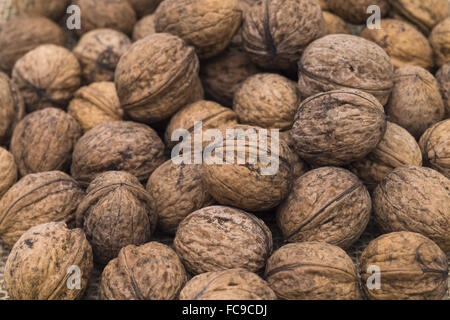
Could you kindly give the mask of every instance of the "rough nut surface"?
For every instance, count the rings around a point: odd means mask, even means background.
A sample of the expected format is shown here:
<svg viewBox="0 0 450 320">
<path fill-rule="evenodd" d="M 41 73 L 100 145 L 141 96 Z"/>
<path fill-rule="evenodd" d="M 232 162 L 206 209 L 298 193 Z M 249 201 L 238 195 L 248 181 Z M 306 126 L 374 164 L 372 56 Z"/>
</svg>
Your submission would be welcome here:
<svg viewBox="0 0 450 320">
<path fill-rule="evenodd" d="M 51 19 L 56 21 L 64 15 L 69 4 L 69 0 L 38 0 L 40 1 L 32 0 L 13 0 L 13 5 L 19 13 L 23 13 L 33 15 L 44 16 Z"/>
<path fill-rule="evenodd" d="M 0 200 L 2 197 L 17 180 L 18 177 L 17 172 L 17 167 L 15 163 L 13 155 L 7 150 L 1 147 L 0 148 Z"/>
<path fill-rule="evenodd" d="M 9 141 L 14 128 L 20 120 L 24 117 L 25 113 L 25 107 L 23 99 L 21 94 L 18 88 L 4 73 L 0 73 L 1 77 L 0 78 L 0 145 L 5 145 L 9 144 Z"/>
<path fill-rule="evenodd" d="M 447 18 L 438 24 L 433 30 L 430 35 L 429 40 L 433 49 L 435 57 L 436 65 L 439 67 L 450 61 L 450 18 Z"/>
<path fill-rule="evenodd" d="M 291 165 L 292 169 L 292 178 L 293 180 L 301 176 L 306 173 L 310 169 L 307 163 L 302 160 L 299 156 L 294 150 L 293 143 L 293 141 L 291 137 L 290 130 L 288 131 L 280 132 L 280 139 L 284 140 L 288 145 L 291 150 L 288 154 L 287 158 Z"/>
<path fill-rule="evenodd" d="M 441 94 L 446 110 L 447 117 L 450 117 L 450 62 L 444 64 L 439 70 L 436 75 L 436 79 L 438 82 L 440 89 Z"/>
<path fill-rule="evenodd" d="M 389 0 L 325 0 L 329 11 L 336 13 L 338 15 L 344 19 L 354 24 L 364 24 L 371 15 L 367 13 L 368 6 L 375 5 L 380 8 L 382 17 L 386 15 L 390 9 Z"/>
<path fill-rule="evenodd" d="M 450 119 L 447 119 L 436 124 L 425 131 L 420 140 L 419 144 L 423 154 L 424 162 L 432 168 L 438 171 L 450 179 Z"/>
<path fill-rule="evenodd" d="M 370 299 L 385 300 L 425 299 L 430 300 L 438 300 L 444 297 L 448 289 L 448 262 L 445 253 L 433 242 L 429 239 L 417 233 L 407 232 L 396 232 L 384 235 L 372 241 L 364 251 L 361 256 L 360 260 L 361 276 L 363 284 L 367 283 L 368 279 L 373 273 L 366 272 L 370 266 L 376 265 L 380 270 L 382 285 L 380 289 L 373 289 L 369 290 L 366 285 L 362 285 L 366 294 Z"/>
<path fill-rule="evenodd" d="M 155 26 L 155 17 L 152 13 L 152 15 L 148 15 L 139 20 L 134 27 L 132 35 L 132 39 L 134 42 L 144 38 L 149 35 L 156 33 Z"/>
<path fill-rule="evenodd" d="M 163 0 L 128 0 L 128 1 L 131 5 L 139 17 L 144 17 L 142 16 L 148 15 L 154 12 L 158 6 L 162 1 Z"/>
<path fill-rule="evenodd" d="M 289 244 L 282 247 L 278 250 L 269 258 L 265 271 L 265 278 L 278 297 L 282 299 L 297 300 L 356 300 L 360 298 L 357 270 L 353 262 L 346 252 L 338 247 L 322 242 L 303 242 L 301 243 Z"/>
<path fill-rule="evenodd" d="M 323 15 L 325 23 L 325 33 L 326 35 L 333 34 L 349 34 L 350 32 L 349 28 L 347 24 L 343 19 L 336 15 L 332 13 L 325 11 L 323 11 Z"/>
<path fill-rule="evenodd" d="M 178 228 L 174 241 L 174 247 L 187 269 L 194 275 L 206 272 L 237 268 L 242 268 L 252 271 L 259 271 L 264 265 L 271 253 L 273 244 L 271 231 L 262 220 L 251 214 L 234 208 L 222 206 L 211 206 L 199 210 L 191 214 L 182 221 Z"/>
</svg>

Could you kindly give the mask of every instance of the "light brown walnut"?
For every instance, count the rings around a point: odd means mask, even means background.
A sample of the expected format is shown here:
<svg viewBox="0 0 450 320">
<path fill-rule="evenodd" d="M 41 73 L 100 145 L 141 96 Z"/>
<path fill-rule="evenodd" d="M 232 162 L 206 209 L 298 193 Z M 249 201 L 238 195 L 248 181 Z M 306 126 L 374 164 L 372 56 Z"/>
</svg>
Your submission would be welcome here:
<svg viewBox="0 0 450 320">
<path fill-rule="evenodd" d="M 425 131 L 420 140 L 419 143 L 423 156 L 425 164 L 438 171 L 450 179 L 450 119 L 448 119 L 437 123 Z"/>
</svg>

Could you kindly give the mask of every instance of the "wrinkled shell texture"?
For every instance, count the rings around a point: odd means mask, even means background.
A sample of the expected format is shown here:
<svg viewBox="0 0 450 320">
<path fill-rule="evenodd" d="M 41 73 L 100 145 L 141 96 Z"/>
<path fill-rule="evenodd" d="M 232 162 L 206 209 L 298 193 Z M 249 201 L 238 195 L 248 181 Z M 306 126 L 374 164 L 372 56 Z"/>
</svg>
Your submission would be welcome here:
<svg viewBox="0 0 450 320">
<path fill-rule="evenodd" d="M 0 79 L 0 145 L 8 144 L 9 140 L 14 128 L 20 120 L 24 117 L 25 113 L 25 107 L 24 102 L 22 96 L 19 91 L 18 87 L 5 75 L 1 73 L 3 75 Z"/>
<path fill-rule="evenodd" d="M 449 270 L 447 258 L 445 254 L 437 245 L 427 238 L 417 233 L 405 232 L 396 232 L 381 236 L 371 242 L 361 255 L 360 262 L 362 283 L 365 284 L 373 274 L 365 271 L 372 265 L 377 265 L 380 269 L 381 283 L 381 288 L 368 290 L 367 285 L 362 285 L 369 299 L 386 300 L 424 299 L 431 300 L 442 299 L 446 294 L 448 287 L 447 279 Z"/>
<path fill-rule="evenodd" d="M 17 167 L 15 163 L 13 155 L 7 150 L 1 147 L 0 148 L 0 199 L 17 180 L 18 177 L 17 172 Z"/>
<path fill-rule="evenodd" d="M 100 289 L 100 298 L 104 300 L 170 300 L 178 298 L 178 294 L 187 280 L 187 276 L 183 265 L 174 250 L 167 246 L 156 242 L 151 242 L 141 246 L 130 245 L 121 250 L 118 257 L 110 262 L 105 268 L 102 274 Z"/>
<path fill-rule="evenodd" d="M 1 2 L 0 9 L 0 30 L 1 30 L 4 24 L 17 14 L 17 10 L 16 9 L 12 4 L 12 0 L 4 0 Z"/>
<path fill-rule="evenodd" d="M 366 28 L 361 32 L 360 36 L 366 39 L 374 42 L 383 48 L 391 58 L 393 66 L 397 68 L 409 65 L 414 65 L 426 68 L 430 68 L 434 65 L 433 56 L 433 51 L 427 38 L 411 24 L 407 22 L 393 19 L 383 19 L 381 22 L 381 29 L 372 29 Z"/>
<path fill-rule="evenodd" d="M 132 35 L 132 38 L 134 42 L 146 37 L 147 36 L 156 33 L 154 19 L 155 21 L 155 16 L 153 15 L 148 15 L 139 20 L 134 27 Z"/>
<path fill-rule="evenodd" d="M 424 162 L 450 179 L 450 119 L 438 123 L 427 130 L 421 138 L 419 143 L 423 154 Z"/>
<path fill-rule="evenodd" d="M 390 58 L 384 50 L 376 44 L 372 42 L 362 38 L 350 35 L 337 34 L 339 35 L 329 35 L 315 41 L 308 46 L 302 56 L 298 64 L 299 70 L 299 80 L 298 84 L 300 92 L 305 98 L 315 94 L 336 89 L 347 88 L 358 89 L 374 95 L 384 106 L 387 102 L 393 86 L 393 66 Z"/>
<path fill-rule="evenodd" d="M 154 12 L 158 6 L 163 0 L 128 0 L 128 1 L 131 5 L 139 17 L 142 17 L 146 15 L 150 14 Z"/>
<path fill-rule="evenodd" d="M 324 167 L 310 171 L 295 181 L 291 193 L 277 211 L 277 222 L 286 241 L 291 242 L 316 241 L 322 241 L 345 248 L 347 248 L 359 238 L 368 224 L 372 207 L 370 195 L 365 187 L 359 179 L 349 171 L 335 167 Z"/>
<path fill-rule="evenodd" d="M 86 288 L 93 265 L 92 256 L 92 250 L 81 229 L 69 230 L 63 222 L 51 222 L 34 227 L 25 232 L 13 248 L 6 263 L 5 270 L 5 283 L 9 294 L 13 300 L 72 300 L 81 298 Z M 80 269 L 80 280 L 81 289 L 69 289 L 68 284 L 69 278 L 73 273 L 69 267 L 77 265 Z"/>
<path fill-rule="evenodd" d="M 81 79 L 81 70 L 80 65 L 75 56 L 67 49 L 59 46 L 46 44 L 40 46 L 26 54 L 17 61 L 12 71 L 12 80 L 18 86 L 26 105 L 27 111 L 30 112 L 48 107 L 53 107 L 64 108 L 72 97 L 74 92 L 80 87 Z"/>
<path fill-rule="evenodd" d="M 311 97 L 304 101 L 297 110 L 293 127 L 291 133 L 295 150 L 301 158 L 315 165 L 344 165 L 363 158 L 375 148 L 384 136 L 386 125 L 386 118 L 383 107 L 374 97 L 362 91 L 351 89 L 343 89 L 325 93 L 321 93 Z"/>
<path fill-rule="evenodd" d="M 178 37 L 164 33 L 151 35 L 134 43 L 128 51 L 122 56 L 116 69 L 115 82 L 121 104 L 124 110 L 132 119 L 142 122 L 157 122 L 168 118 L 189 102 L 194 102 L 196 97 L 196 90 L 192 88 L 200 81 L 198 76 L 199 62 L 193 47 L 187 46 L 185 42 Z"/>
<path fill-rule="evenodd" d="M 65 37 L 61 28 L 56 24 L 47 18 L 36 16 L 37 17 L 27 16 L 20 16 L 10 20 L 0 32 L 0 68 L 7 72 L 11 71 L 16 61 L 25 54 L 30 51 L 43 44 L 53 44 L 63 46 L 65 43 Z"/>
<path fill-rule="evenodd" d="M 155 13 L 155 27 L 157 32 L 170 33 L 178 36 L 183 39 L 189 44 L 195 47 L 197 53 L 200 58 L 210 58 L 222 52 L 229 43 L 241 24 L 242 18 L 242 12 L 239 8 L 237 0 L 164 0 L 158 7 Z"/>
<path fill-rule="evenodd" d="M 94 181 L 88 187 L 86 196 L 80 204 L 76 213 L 77 225 L 85 231 L 88 240 L 92 246 L 95 261 L 104 265 L 117 256 L 122 248 L 128 245 L 140 245 L 148 242 L 152 232 L 156 229 L 157 217 L 156 213 L 152 209 L 150 196 L 136 178 L 129 173 L 116 171 L 112 171 L 98 175 Z"/>
<path fill-rule="evenodd" d="M 394 80 L 394 87 L 389 102 L 386 107 L 386 112 L 390 120 L 406 129 L 417 139 L 424 133 L 424 131 L 437 122 L 444 119 L 445 113 L 445 109 L 442 98 L 440 94 L 439 86 L 433 75 L 423 68 L 414 66 L 406 66 L 396 70 Z"/>
<path fill-rule="evenodd" d="M 229 270 L 203 273 L 191 279 L 182 290 L 180 294 L 180 300 L 274 300 L 277 298 L 275 294 L 266 282 L 257 275 L 244 269 L 231 269 Z"/>
<path fill-rule="evenodd" d="M 350 31 L 347 24 L 345 20 L 334 14 L 326 11 L 323 11 L 323 15 L 325 23 L 325 33 L 326 35 L 333 34 L 346 34 L 350 33 Z"/>
<path fill-rule="evenodd" d="M 446 109 L 447 117 L 450 117 L 450 62 L 448 62 L 441 67 L 437 73 L 436 76 L 440 89 L 441 94 Z"/>
<path fill-rule="evenodd" d="M 278 250 L 269 258 L 265 271 L 265 276 L 270 286 L 280 299 L 301 300 L 358 300 L 360 297 L 358 280 L 356 267 L 350 257 L 343 250 L 338 247 L 321 242 L 303 242 L 301 243 L 289 244 L 282 247 Z"/>
<path fill-rule="evenodd" d="M 291 150 L 288 154 L 287 158 L 291 165 L 292 169 L 292 179 L 295 179 L 301 176 L 306 173 L 309 169 L 309 167 L 307 163 L 303 161 L 295 151 L 292 145 L 292 139 L 290 133 L 290 131 L 283 131 L 285 132 L 280 132 L 280 139 L 282 139 L 287 143 Z"/>
<path fill-rule="evenodd" d="M 326 3 L 329 10 L 330 11 L 335 13 L 344 19 L 354 24 L 361 24 L 365 23 L 368 18 L 373 14 L 371 13 L 367 13 L 368 6 L 374 5 L 378 6 L 381 10 L 381 15 L 384 16 L 386 15 L 389 9 L 389 0 L 325 0 Z"/>
<path fill-rule="evenodd" d="M 23 119 L 18 124 L 14 130 L 11 142 L 11 151 L 14 157 L 20 173 L 23 176 L 33 173 L 57 170 L 65 171 L 69 168 L 73 149 L 76 142 L 81 135 L 81 130 L 80 126 L 76 120 L 65 112 L 59 109 L 53 108 L 48 108 L 30 113 Z"/>
<path fill-rule="evenodd" d="M 264 265 L 271 253 L 273 244 L 271 231 L 262 220 L 251 214 L 234 208 L 221 206 L 211 206 L 199 210 L 189 215 L 179 226 L 174 241 L 174 247 L 187 269 L 194 275 L 206 272 L 237 268 L 244 268 L 250 271 L 259 271 Z"/>
<path fill-rule="evenodd" d="M 394 169 L 405 165 L 414 166 L 422 166 L 422 154 L 418 144 L 413 136 L 405 129 L 391 122 L 387 122 L 387 127 L 386 132 L 383 138 L 374 150 L 362 160 L 355 162 L 350 165 L 351 170 L 370 188 L 372 189 Z"/>
<path fill-rule="evenodd" d="M 65 13 L 68 5 L 69 0 L 17 0 L 13 0 L 13 5 L 19 13 L 22 13 L 34 15 L 44 16 L 53 20 L 57 20 L 62 17 Z"/>
<path fill-rule="evenodd" d="M 111 29 L 97 29 L 87 33 L 82 36 L 77 45 L 72 51 L 79 61 L 82 69 L 82 76 L 84 81 L 88 83 L 103 81 L 114 81 L 114 73 L 121 56 L 128 50 L 131 45 L 131 40 L 124 34 L 118 31 Z"/>
<path fill-rule="evenodd" d="M 436 63 L 437 66 L 440 67 L 444 64 L 450 61 L 450 18 L 448 18 L 438 24 L 433 30 L 430 36 L 429 40 L 434 51 Z"/>
<path fill-rule="evenodd" d="M 112 170 L 125 171 L 136 176 L 141 183 L 145 183 L 152 172 L 161 164 L 165 161 L 164 150 L 164 145 L 161 140 L 153 129 L 145 125 L 126 121 L 117 121 L 99 125 L 89 131 L 79 139 L 74 149 L 72 160 L 71 175 L 85 187 L 94 179 L 97 174 Z"/>
<path fill-rule="evenodd" d="M 443 175 L 433 169 L 409 166 L 398 168 L 386 177 L 378 186 L 375 190 L 373 197 L 374 212 L 376 221 L 383 231 L 387 232 L 402 231 L 418 232 L 426 236 L 438 244 L 446 253 L 450 253 L 450 235 L 449 231 L 450 219 L 450 180 Z"/>
<path fill-rule="evenodd" d="M 258 126 L 264 128 L 274 128 L 282 130 L 286 130 L 291 128 L 293 124 L 295 113 L 300 103 L 300 99 L 295 82 L 277 74 L 262 73 L 252 76 L 245 81 L 237 91 L 234 98 L 233 109 L 236 113 L 239 119 L 240 123 Z"/>
<path fill-rule="evenodd" d="M 115 121 L 122 120 L 123 115 L 123 111 L 120 106 L 120 102 L 113 82 L 98 82 L 81 88 L 76 92 L 75 92 L 73 100 L 69 103 L 68 113 L 79 122 L 84 132 L 85 132 L 100 124 Z"/>
<path fill-rule="evenodd" d="M 214 201 L 207 191 L 201 179 L 201 165 L 183 164 L 179 165 L 175 164 L 172 160 L 168 160 L 154 171 L 148 180 L 146 188 L 151 198 L 150 207 L 158 214 L 158 228 L 163 231 L 174 235 L 179 225 L 183 219 L 191 213 L 205 207 L 212 205 Z"/>
<path fill-rule="evenodd" d="M 319 38 L 325 34 L 325 22 L 323 18 L 320 6 L 313 0 L 296 0 L 288 1 L 266 0 L 260 0 L 246 13 L 242 29 L 243 47 L 249 54 L 254 62 L 263 68 L 272 69 L 289 69 L 294 67 L 306 46 L 312 41 Z"/>
</svg>

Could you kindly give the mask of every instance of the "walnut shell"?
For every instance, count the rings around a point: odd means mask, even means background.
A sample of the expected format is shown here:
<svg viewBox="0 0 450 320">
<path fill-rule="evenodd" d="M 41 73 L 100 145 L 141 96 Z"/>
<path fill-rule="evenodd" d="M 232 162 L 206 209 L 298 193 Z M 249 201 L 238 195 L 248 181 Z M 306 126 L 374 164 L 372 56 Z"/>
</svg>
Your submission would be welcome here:
<svg viewBox="0 0 450 320">
<path fill-rule="evenodd" d="M 364 290 L 367 296 L 371 299 L 385 300 L 428 299 L 435 300 L 444 298 L 448 288 L 448 264 L 446 255 L 438 246 L 429 239 L 417 233 L 407 232 L 397 232 L 384 235 L 370 242 L 368 246 L 362 254 L 360 260 L 361 276 Z M 369 278 L 374 275 L 368 271 L 370 266 L 375 266 L 379 268 L 381 284 L 379 289 L 370 289 L 366 284 L 371 282 Z"/>
<path fill-rule="evenodd" d="M 243 13 L 243 16 L 245 16 L 246 11 L 250 10 L 252 6 L 256 4 L 259 1 L 257 0 L 238 0 L 238 4 Z"/>
<path fill-rule="evenodd" d="M 140 246 L 130 245 L 122 249 L 117 258 L 113 259 L 105 268 L 102 274 L 100 286 L 100 298 L 104 300 L 169 300 L 176 299 L 179 293 L 187 279 L 187 276 L 183 265 L 174 250 L 163 244 L 155 242 L 151 242 Z"/>
<path fill-rule="evenodd" d="M 404 21 L 392 19 L 383 19 L 381 22 L 381 29 L 370 29 L 366 27 L 360 34 L 360 36 L 374 42 L 383 48 L 387 52 L 391 59 L 393 65 L 397 68 L 409 65 L 414 65 L 426 68 L 430 68 L 434 65 L 433 56 L 433 51 L 426 37 L 412 25 Z"/>
<path fill-rule="evenodd" d="M 80 66 L 75 56 L 68 49 L 55 45 L 48 44 L 42 45 L 27 53 L 17 61 L 12 71 L 12 80 L 18 87 L 24 99 L 27 110 L 29 112 L 50 107 L 54 107 L 65 108 L 67 104 L 72 97 L 74 92 L 80 87 L 81 81 L 81 71 Z"/>
<path fill-rule="evenodd" d="M 354 24 L 364 24 L 371 14 L 367 13 L 368 6 L 374 5 L 378 6 L 381 10 L 381 15 L 384 16 L 388 13 L 389 9 L 390 9 L 389 0 L 326 0 L 327 5 L 329 10 L 334 13 L 346 20 Z"/>
<path fill-rule="evenodd" d="M 153 129 L 145 125 L 132 122 L 122 121 L 101 124 L 90 130 L 80 138 L 75 146 L 73 154 L 71 170 L 72 176 L 84 186 L 86 186 L 99 174 L 110 170 L 125 171 L 136 176 L 141 183 L 145 183 L 152 172 L 161 164 L 165 161 L 164 150 L 164 145 L 161 140 Z"/>
<path fill-rule="evenodd" d="M 264 1 L 260 0 L 246 14 L 242 29 L 243 47 L 248 53 L 254 62 L 263 68 L 288 70 L 295 66 L 306 46 L 312 41 L 324 35 L 325 29 L 325 24 L 320 6 L 313 0 L 303 0 L 281 1 L 270 0 Z"/>
<path fill-rule="evenodd" d="M 332 13 L 325 11 L 323 11 L 323 15 L 325 23 L 325 33 L 326 35 L 333 34 L 349 34 L 350 32 L 349 28 L 346 21 L 345 21 L 340 17 Z"/>
<path fill-rule="evenodd" d="M 69 0 L 38 0 L 40 1 L 32 0 L 13 0 L 13 5 L 19 13 L 22 13 L 34 15 L 43 16 L 56 21 L 60 19 L 66 12 L 67 7 L 69 4 Z"/>
<path fill-rule="evenodd" d="M 144 38 L 149 35 L 156 33 L 155 26 L 155 17 L 152 13 L 152 15 L 148 15 L 139 20 L 134 27 L 132 35 L 132 38 L 133 42 L 137 41 Z"/>
<path fill-rule="evenodd" d="M 23 99 L 21 94 L 18 88 L 5 74 L 1 73 L 0 82 L 0 145 L 5 145 L 9 144 L 10 137 L 15 127 L 20 120 L 24 117 L 25 113 L 25 107 Z"/>
<path fill-rule="evenodd" d="M 271 128 L 283 130 L 289 130 L 293 125 L 295 113 L 301 101 L 301 99 L 297 91 L 296 83 L 278 74 L 263 73 L 252 76 L 245 80 L 236 92 L 233 104 L 233 109 L 236 113 L 240 123 L 247 124 L 264 128 Z"/>
<path fill-rule="evenodd" d="M 417 166 L 422 166 L 422 154 L 420 148 L 415 139 L 407 130 L 391 122 L 387 122 L 386 132 L 383 138 L 374 150 L 367 156 L 363 159 L 353 163 L 348 167 L 371 189 L 375 188 L 386 176 L 396 168 L 404 165 Z"/>
<path fill-rule="evenodd" d="M 182 221 L 178 228 L 174 241 L 174 247 L 188 271 L 195 275 L 206 272 L 237 268 L 244 268 L 250 271 L 259 271 L 264 265 L 271 253 L 273 244 L 271 231 L 262 220 L 251 214 L 231 207 L 219 206 L 211 206 L 199 210 L 192 213 Z"/>
<path fill-rule="evenodd" d="M 81 229 L 69 230 L 63 222 L 53 222 L 33 227 L 25 232 L 12 249 L 5 266 L 5 286 L 12 300 L 71 300 L 81 298 L 85 290 L 93 267 L 91 248 Z M 68 284 L 76 285 L 70 277 L 77 276 L 76 271 L 73 267 L 79 268 L 79 288 L 72 289 Z"/>
<path fill-rule="evenodd" d="M 439 67 L 450 61 L 450 17 L 441 22 L 435 26 L 430 35 L 429 40 L 433 49 L 435 57 L 436 65 Z"/>
<path fill-rule="evenodd" d="M 135 11 L 138 17 L 142 17 L 146 15 L 152 14 L 163 0 L 128 0 L 128 1 L 131 5 Z"/>
<path fill-rule="evenodd" d="M 337 34 L 339 35 L 329 35 L 315 41 L 308 46 L 304 52 L 298 64 L 299 70 L 299 91 L 305 98 L 318 93 L 344 88 L 354 88 L 374 95 L 383 105 L 387 103 L 393 84 L 393 67 L 390 58 L 383 49 L 374 43 L 365 39 L 351 35 Z"/>
<path fill-rule="evenodd" d="M 196 100 L 198 93 L 193 87 L 200 81 L 198 76 L 199 62 L 193 47 L 187 46 L 185 42 L 176 36 L 158 33 L 146 37 L 134 43 L 131 47 L 121 58 L 116 69 L 115 81 L 122 107 L 131 118 L 137 121 L 154 123 L 168 118 L 185 105 Z"/>
<path fill-rule="evenodd" d="M 275 252 L 268 260 L 265 272 L 265 278 L 278 297 L 282 299 L 297 300 L 356 300 L 360 298 L 358 277 L 356 268 L 353 262 L 346 252 L 338 247 L 322 242 L 303 242 L 301 243 L 289 244 L 282 247 Z"/>
<path fill-rule="evenodd" d="M 450 119 L 450 62 L 449 62 L 445 64 L 438 70 L 438 71 L 436 75 L 436 79 L 438 82 L 440 89 L 441 94 L 446 110 L 447 117 L 449 117 Z"/>
<path fill-rule="evenodd" d="M 0 200 L 2 197 L 17 180 L 18 177 L 17 172 L 17 167 L 15 163 L 13 155 L 7 150 L 1 147 L 0 148 Z"/>
<path fill-rule="evenodd" d="M 437 123 L 425 131 L 420 140 L 419 144 L 423 154 L 424 162 L 432 168 L 438 171 L 450 179 L 450 119 L 448 119 Z"/>
<path fill-rule="evenodd" d="M 86 191 L 86 196 L 79 205 L 76 213 L 77 225 L 85 231 L 88 240 L 92 246 L 95 261 L 104 265 L 117 256 L 120 250 L 128 245 L 140 245 L 148 242 L 156 227 L 157 219 L 157 213 L 152 209 L 150 196 L 136 178 L 129 173 L 117 171 L 110 171 L 98 175 L 91 183 Z"/>
<path fill-rule="evenodd" d="M 120 58 L 131 46 L 131 41 L 128 36 L 118 31 L 111 29 L 95 29 L 83 35 L 80 39 L 77 45 L 72 51 L 79 61 L 82 69 L 82 76 L 84 81 L 88 83 L 104 81 L 114 81 L 114 73 Z"/>
<path fill-rule="evenodd" d="M 287 156 L 287 160 L 290 162 L 292 170 L 292 180 L 293 180 L 301 176 L 306 173 L 310 169 L 307 163 L 302 160 L 296 152 L 294 152 L 293 142 L 291 137 L 290 130 L 288 131 L 280 132 L 280 139 L 284 140 L 288 145 L 292 152 L 288 152 Z"/>
<path fill-rule="evenodd" d="M 418 232 L 428 237 L 439 245 L 446 253 L 450 253 L 450 235 L 449 231 L 450 219 L 450 180 L 443 175 L 433 169 L 411 166 L 397 168 L 382 181 L 375 190 L 373 197 L 375 220 L 384 232 L 405 231 Z"/>
<path fill-rule="evenodd" d="M 108 122 L 121 120 L 123 116 L 123 111 L 120 106 L 120 102 L 113 82 L 97 82 L 81 88 L 76 92 L 75 92 L 73 100 L 69 103 L 68 113 L 79 122 L 84 132 L 85 132 L 100 124 Z"/>
<path fill-rule="evenodd" d="M 178 36 L 183 39 L 189 44 L 195 47 L 197 54 L 201 59 L 213 57 L 223 51 L 228 45 L 241 24 L 242 18 L 242 12 L 239 7 L 237 0 L 164 0 L 158 7 L 155 13 L 155 27 L 157 32 L 170 33 Z"/>
<path fill-rule="evenodd" d="M 383 137 L 386 129 L 386 118 L 383 107 L 374 96 L 359 90 L 351 89 L 342 89 L 324 93 L 320 93 L 305 100 L 300 106 L 297 111 L 294 124 L 291 133 L 295 149 L 302 159 L 316 165 L 344 165 L 362 159 L 374 150 Z"/>
<path fill-rule="evenodd" d="M 12 0 L 3 0 L 0 9 L 0 30 L 2 29 L 3 25 L 11 19 L 17 14 L 17 10 L 16 9 L 12 4 Z"/>
<path fill-rule="evenodd" d="M 28 52 L 43 44 L 52 44 L 62 46 L 65 44 L 65 38 L 63 30 L 56 24 L 52 21 L 46 18 L 37 16 L 19 16 L 12 19 L 6 24 L 0 33 L 0 68 L 9 73 L 13 68 L 16 61 Z"/>
<path fill-rule="evenodd" d="M 221 271 L 203 273 L 192 278 L 186 285 L 180 293 L 180 300 L 276 300 L 276 295 L 264 280 L 254 273 L 247 270 L 246 269 L 233 269 Z"/>
<path fill-rule="evenodd" d="M 417 140 L 423 134 L 425 130 L 434 124 L 444 119 L 445 113 L 445 109 L 439 89 L 439 85 L 433 75 L 423 68 L 414 66 L 407 66 L 395 70 L 394 87 L 389 102 L 386 106 L 386 112 L 390 120 L 408 130 Z"/>
</svg>

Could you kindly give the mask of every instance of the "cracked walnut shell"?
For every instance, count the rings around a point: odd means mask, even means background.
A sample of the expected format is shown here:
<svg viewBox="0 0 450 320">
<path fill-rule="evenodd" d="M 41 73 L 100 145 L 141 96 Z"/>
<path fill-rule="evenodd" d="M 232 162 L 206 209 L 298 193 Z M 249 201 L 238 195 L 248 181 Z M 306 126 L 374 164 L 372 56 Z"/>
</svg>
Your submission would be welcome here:
<svg viewBox="0 0 450 320">
<path fill-rule="evenodd" d="M 448 119 L 437 123 L 428 129 L 427 129 L 420 139 L 419 144 L 423 154 L 424 162 L 432 168 L 438 171 L 450 179 L 450 119 Z"/>
<path fill-rule="evenodd" d="M 0 199 L 10 188 L 17 180 L 18 176 L 17 171 L 17 167 L 15 163 L 13 155 L 7 150 L 1 147 L 0 148 Z"/>
<path fill-rule="evenodd" d="M 4 73 L 0 73 L 0 141 L 0 145 L 5 145 L 9 144 L 9 141 L 14 128 L 20 120 L 24 117 L 25 113 L 25 107 L 23 99 L 21 94 L 18 88 Z"/>
<path fill-rule="evenodd" d="M 17 0 L 13 0 L 13 6 L 15 7 L 19 14 L 28 14 L 32 15 L 43 16 L 56 21 L 60 19 L 66 12 L 67 7 L 69 4 L 69 0 Z"/>
<path fill-rule="evenodd" d="M 435 57 L 436 65 L 439 67 L 450 61 L 450 17 L 441 22 L 437 25 L 435 27 L 432 31 L 430 35 L 429 40 L 433 49 Z"/>
</svg>

